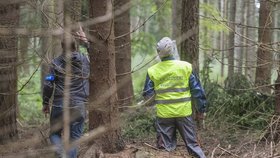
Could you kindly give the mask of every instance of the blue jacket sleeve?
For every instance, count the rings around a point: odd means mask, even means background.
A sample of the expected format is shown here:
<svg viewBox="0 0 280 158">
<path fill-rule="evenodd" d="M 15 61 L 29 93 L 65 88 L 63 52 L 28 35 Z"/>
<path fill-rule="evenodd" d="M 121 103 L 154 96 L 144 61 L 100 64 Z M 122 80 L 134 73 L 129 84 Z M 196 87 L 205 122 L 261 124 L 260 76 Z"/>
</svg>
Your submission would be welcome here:
<svg viewBox="0 0 280 158">
<path fill-rule="evenodd" d="M 43 93 L 43 103 L 44 107 L 45 105 L 49 105 L 50 99 L 53 93 L 54 87 L 55 75 L 53 67 L 51 67 L 49 73 L 45 76 L 44 80 Z"/>
<path fill-rule="evenodd" d="M 190 77 L 189 81 L 189 85 L 191 93 L 191 96 L 194 100 L 197 106 L 199 112 L 202 113 L 206 112 L 206 98 L 204 90 L 201 85 L 200 81 L 196 74 L 193 72 Z"/>
<path fill-rule="evenodd" d="M 154 84 L 152 80 L 150 78 L 148 74 L 147 74 L 145 83 L 143 91 L 143 96 L 146 100 L 147 99 L 153 96 L 155 92 L 154 91 Z"/>
</svg>

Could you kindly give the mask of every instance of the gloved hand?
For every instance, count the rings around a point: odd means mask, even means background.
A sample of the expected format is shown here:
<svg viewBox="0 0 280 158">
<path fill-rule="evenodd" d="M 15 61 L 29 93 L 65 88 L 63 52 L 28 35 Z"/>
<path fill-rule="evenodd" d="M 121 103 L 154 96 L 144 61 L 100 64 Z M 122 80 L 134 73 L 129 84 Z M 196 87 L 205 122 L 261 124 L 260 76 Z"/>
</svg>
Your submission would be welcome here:
<svg viewBox="0 0 280 158">
<path fill-rule="evenodd" d="M 198 128 L 202 128 L 205 129 L 205 121 L 206 113 L 197 112 L 196 115 L 195 120 L 197 121 L 198 127 Z"/>
<path fill-rule="evenodd" d="M 50 112 L 50 108 L 49 105 L 43 105 L 42 111 L 45 115 L 46 118 L 47 116 Z"/>
<path fill-rule="evenodd" d="M 204 120 L 206 116 L 206 113 L 204 113 L 198 112 L 196 116 L 196 120 Z"/>
</svg>

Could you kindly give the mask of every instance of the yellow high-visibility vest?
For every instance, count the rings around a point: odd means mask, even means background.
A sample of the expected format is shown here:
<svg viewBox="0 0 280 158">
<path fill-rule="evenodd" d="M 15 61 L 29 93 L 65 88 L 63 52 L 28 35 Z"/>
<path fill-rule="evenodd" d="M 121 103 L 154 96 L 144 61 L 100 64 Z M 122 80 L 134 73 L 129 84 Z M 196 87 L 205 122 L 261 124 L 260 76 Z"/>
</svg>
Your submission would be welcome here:
<svg viewBox="0 0 280 158">
<path fill-rule="evenodd" d="M 154 83 L 155 96 L 155 100 L 157 112 L 157 116 L 161 118 L 166 118 L 183 117 L 192 115 L 191 99 L 191 95 L 189 85 L 189 79 L 192 72 L 192 66 L 189 62 L 174 60 L 166 60 L 168 61 L 163 61 L 153 66 L 148 69 L 148 74 L 150 78 Z"/>
</svg>

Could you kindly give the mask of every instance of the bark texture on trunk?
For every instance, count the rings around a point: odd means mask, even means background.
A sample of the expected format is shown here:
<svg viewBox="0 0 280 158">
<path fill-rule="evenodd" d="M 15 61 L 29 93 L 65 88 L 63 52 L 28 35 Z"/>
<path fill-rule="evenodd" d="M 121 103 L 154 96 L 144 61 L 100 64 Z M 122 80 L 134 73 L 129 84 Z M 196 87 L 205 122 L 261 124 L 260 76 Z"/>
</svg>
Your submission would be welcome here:
<svg viewBox="0 0 280 158">
<path fill-rule="evenodd" d="M 132 104 L 133 98 L 133 90 L 131 74 L 131 48 L 130 27 L 130 9 L 128 9 L 124 11 L 120 15 L 115 17 L 114 23 L 115 43 L 115 49 L 116 53 L 115 57 L 116 63 L 116 69 L 117 77 L 116 75 L 117 83 L 117 87 L 118 103 L 120 107 L 124 106 L 128 106 Z M 125 6 L 130 4 L 130 0 L 115 0 L 114 3 L 114 10 L 117 11 L 121 11 L 122 8 L 125 8 Z"/>
<path fill-rule="evenodd" d="M 175 41 L 179 41 L 179 38 L 181 34 L 181 28 L 182 18 L 181 20 L 182 12 L 182 0 L 172 0 L 172 39 L 177 40 Z M 180 46 L 177 47 L 180 48 Z"/>
<path fill-rule="evenodd" d="M 106 126 L 108 130 L 102 137 L 95 141 L 99 144 L 103 151 L 111 153 L 119 151 L 124 148 L 124 143 L 121 137 L 119 122 L 119 113 L 117 101 L 116 71 L 115 62 L 114 34 L 114 23 L 112 19 L 110 19 L 104 22 L 95 24 L 90 27 L 90 34 L 93 38 L 93 39 L 89 56 L 90 56 L 90 68 L 91 66 L 90 75 L 90 91 L 89 118 L 89 129 L 93 129 L 102 126 Z M 104 15 L 108 12 L 111 12 L 112 6 L 111 0 L 99 1 L 101 0 L 90 0 L 90 8 L 89 13 L 91 18 L 96 18 Z"/>
<path fill-rule="evenodd" d="M 246 40 L 246 44 L 249 45 L 246 47 L 245 60 L 245 75 L 253 84 L 255 81 L 255 77 L 256 55 L 256 48 L 255 43 L 249 40 Z M 254 26 L 256 23 L 256 11 L 255 0 L 247 0 L 246 4 L 247 6 L 247 25 L 252 26 Z M 246 28 L 246 37 L 254 41 L 256 40 L 257 36 L 257 30 L 253 28 Z"/>
<path fill-rule="evenodd" d="M 182 6 L 182 25 L 181 29 L 182 35 L 182 39 L 181 52 L 180 54 L 181 60 L 187 61 L 191 63 L 193 67 L 193 70 L 197 73 L 199 73 L 199 62 L 198 64 L 199 58 L 199 8 L 199 0 L 193 0 L 191 1 L 183 1 Z"/>
<path fill-rule="evenodd" d="M 270 93 L 271 89 L 269 88 L 271 81 L 271 76 L 272 58 L 272 54 L 270 50 L 271 49 L 271 45 L 270 44 L 272 41 L 271 31 L 269 29 L 265 29 L 268 27 L 272 27 L 271 2 L 267 1 L 262 1 L 260 2 L 259 19 L 259 25 L 260 27 L 258 31 L 259 31 L 259 37 L 258 35 L 259 41 L 259 46 L 257 52 L 257 58 L 256 81 L 256 85 L 258 86 L 262 86 L 258 89 L 262 92 L 266 93 Z"/>
<path fill-rule="evenodd" d="M 16 96 L 17 84 L 17 42 L 18 40 L 16 35 L 8 36 L 4 36 L 0 35 L 0 52 L 1 56 L 0 63 L 0 113 L 1 111 L 0 120 L 1 129 L 0 132 L 0 144 L 6 141 L 17 137 L 18 133 L 16 121 L 17 113 L 17 94 Z M 19 16 L 19 4 L 12 4 L 10 5 L 0 5 L 0 24 L 3 27 L 8 27 L 12 28 L 18 26 Z"/>
<path fill-rule="evenodd" d="M 233 76 L 234 72 L 234 54 L 235 46 L 234 42 L 235 36 L 235 23 L 234 25 L 236 14 L 236 1 L 230 1 L 230 10 L 229 8 L 230 13 L 229 22 L 230 20 L 229 26 L 231 30 L 230 31 L 228 40 L 229 44 L 228 42 L 229 49 L 228 53 L 228 77 L 231 78 Z"/>
</svg>

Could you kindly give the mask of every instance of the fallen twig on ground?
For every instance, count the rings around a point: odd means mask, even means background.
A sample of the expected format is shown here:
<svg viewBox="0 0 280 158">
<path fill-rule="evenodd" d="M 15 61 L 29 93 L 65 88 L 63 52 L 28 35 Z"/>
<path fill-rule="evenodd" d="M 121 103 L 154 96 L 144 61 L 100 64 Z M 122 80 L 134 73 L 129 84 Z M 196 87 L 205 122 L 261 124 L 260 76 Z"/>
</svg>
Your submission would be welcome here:
<svg viewBox="0 0 280 158">
<path fill-rule="evenodd" d="M 143 144 L 155 150 L 157 150 L 159 149 L 147 143 L 145 143 Z"/>
<path fill-rule="evenodd" d="M 233 156 L 238 157 L 240 158 L 241 157 L 237 155 L 219 146 L 217 146 L 218 148 Z"/>
</svg>

